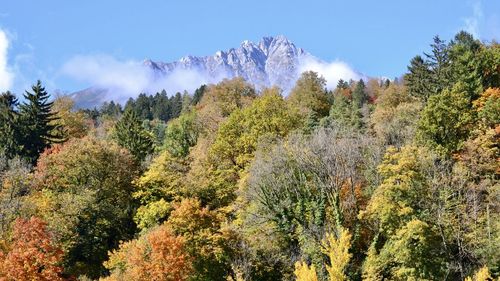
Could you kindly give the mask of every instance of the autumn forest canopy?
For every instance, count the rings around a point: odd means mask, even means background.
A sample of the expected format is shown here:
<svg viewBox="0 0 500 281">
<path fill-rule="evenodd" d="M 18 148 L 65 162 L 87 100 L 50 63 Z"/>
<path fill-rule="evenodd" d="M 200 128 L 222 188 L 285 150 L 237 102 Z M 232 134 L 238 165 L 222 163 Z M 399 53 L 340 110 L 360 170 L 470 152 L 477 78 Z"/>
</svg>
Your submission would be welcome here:
<svg viewBox="0 0 500 281">
<path fill-rule="evenodd" d="M 445 41 L 436 36 L 430 44 L 430 51 L 417 55 L 409 61 L 406 73 L 399 79 L 339 80 L 335 89 L 327 89 L 325 79 L 313 71 L 304 72 L 287 96 L 277 87 L 259 90 L 239 77 L 211 85 L 201 85 L 195 92 L 142 94 L 124 104 L 108 102 L 98 108 L 76 109 L 70 97 L 51 97 L 40 80 L 26 91 L 21 102 L 11 91 L 0 94 L 0 280 L 182 280 L 203 281 L 292 280 L 304 281 L 375 280 L 496 280 L 500 274 L 500 45 L 495 42 L 481 42 L 468 33 L 460 32 L 451 40 Z"/>
</svg>

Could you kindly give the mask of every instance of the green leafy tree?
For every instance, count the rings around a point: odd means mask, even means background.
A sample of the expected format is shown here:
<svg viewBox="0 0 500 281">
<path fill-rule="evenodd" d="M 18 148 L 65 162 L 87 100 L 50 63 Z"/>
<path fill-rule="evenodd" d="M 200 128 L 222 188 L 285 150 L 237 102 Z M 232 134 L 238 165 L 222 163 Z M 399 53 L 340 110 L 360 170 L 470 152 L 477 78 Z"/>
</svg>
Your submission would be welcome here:
<svg viewBox="0 0 500 281">
<path fill-rule="evenodd" d="M 326 89 L 326 80 L 315 72 L 311 71 L 302 73 L 295 86 L 291 91 L 288 97 L 289 103 L 299 109 L 300 112 L 306 116 L 311 112 L 314 112 L 318 118 L 320 118 L 328 115 L 330 104 L 329 105 Z"/>
<path fill-rule="evenodd" d="M 481 66 L 480 65 L 481 72 L 481 76 L 483 84 L 483 89 L 494 88 L 500 88 L 500 71 L 498 71 L 500 64 L 500 44 L 497 42 L 492 42 L 490 45 L 482 46 L 481 50 L 479 54 L 480 59 L 479 59 Z"/>
<path fill-rule="evenodd" d="M 219 192 L 217 199 L 225 199 L 222 201 L 230 201 L 234 200 L 237 183 L 253 159 L 259 141 L 266 139 L 273 139 L 280 138 L 285 136 L 294 129 L 299 127 L 300 123 L 299 116 L 295 110 L 289 108 L 287 104 L 280 94 L 278 89 L 274 88 L 265 91 L 261 97 L 257 99 L 249 106 L 241 110 L 237 108 L 218 129 L 215 140 L 208 151 L 208 162 L 210 165 L 209 176 L 211 189 L 215 190 Z"/>
<path fill-rule="evenodd" d="M 248 108 L 241 110 L 237 110 L 231 114 L 227 121 L 220 126 L 215 142 L 210 149 L 213 161 L 222 168 L 227 164 L 229 168 L 244 169 L 251 161 L 255 152 L 259 138 L 266 137 L 281 137 L 286 136 L 289 132 L 297 127 L 299 123 L 299 119 L 297 114 L 294 115 L 294 111 L 289 109 L 287 105 L 277 89 L 273 88 L 264 92 L 262 96 L 253 102 Z"/>
<path fill-rule="evenodd" d="M 185 176 L 189 169 L 189 162 L 186 158 L 172 156 L 168 151 L 164 151 L 154 159 L 148 169 L 143 175 L 134 181 L 136 189 L 132 196 L 139 201 L 141 205 L 138 209 L 134 218 L 140 229 L 146 229 L 156 225 L 164 221 L 168 216 L 172 208 L 171 203 L 176 200 L 189 195 L 189 191 L 186 187 Z"/>
<path fill-rule="evenodd" d="M 196 117 L 196 113 L 193 111 L 184 113 L 180 116 L 169 123 L 165 133 L 165 146 L 168 151 L 174 156 L 179 157 L 185 157 L 189 154 L 189 149 L 196 144 L 200 130 Z"/>
<path fill-rule="evenodd" d="M 440 152 L 446 154 L 454 151 L 460 148 L 463 141 L 468 137 L 474 117 L 471 107 L 471 103 L 465 91 L 461 89 L 461 84 L 457 84 L 452 90 L 445 90 L 441 93 L 430 97 L 426 105 L 422 111 L 418 127 L 417 135 L 421 141 Z"/>
<path fill-rule="evenodd" d="M 137 116 L 133 110 L 127 110 L 123 115 L 121 119 L 117 122 L 115 126 L 116 138 L 118 144 L 123 147 L 128 149 L 134 156 L 138 161 L 142 161 L 148 154 L 152 153 L 153 149 L 153 137 L 143 128 L 141 120 Z"/>
<path fill-rule="evenodd" d="M 36 213 L 47 221 L 50 229 L 54 231 L 65 252 L 64 265 L 68 272 L 76 276 L 84 274 L 95 279 L 105 272 L 102 263 L 106 258 L 108 251 L 117 247 L 120 241 L 131 238 L 136 228 L 132 219 L 135 207 L 132 195 L 134 188 L 131 181 L 138 175 L 138 166 L 128 151 L 111 142 L 102 141 L 89 137 L 79 139 L 72 139 L 62 145 L 57 145 L 42 155 L 36 168 L 33 183 L 34 191 L 30 196 L 30 205 L 31 211 Z"/>
<path fill-rule="evenodd" d="M 431 191 L 427 175 L 435 160 L 434 156 L 426 150 L 408 145 L 399 151 L 394 148 L 389 148 L 379 169 L 384 180 L 375 191 L 365 211 L 361 212 L 361 216 L 374 223 L 378 229 L 365 261 L 363 271 L 363 279 L 368 280 L 392 279 L 401 280 L 434 280 L 443 278 L 446 270 L 442 253 L 443 248 L 436 227 L 430 224 L 428 211 L 432 202 Z"/>
</svg>

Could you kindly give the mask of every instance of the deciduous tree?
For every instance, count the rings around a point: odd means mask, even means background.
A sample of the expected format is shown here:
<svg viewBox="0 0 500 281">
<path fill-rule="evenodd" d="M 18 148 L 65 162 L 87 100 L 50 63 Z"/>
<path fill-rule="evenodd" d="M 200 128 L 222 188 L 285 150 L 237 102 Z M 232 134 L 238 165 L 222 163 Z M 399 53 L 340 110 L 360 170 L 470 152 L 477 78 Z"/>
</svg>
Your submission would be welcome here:
<svg viewBox="0 0 500 281">
<path fill-rule="evenodd" d="M 56 244 L 44 221 L 35 217 L 33 217 L 27 220 L 21 219 L 16 220 L 13 231 L 11 250 L 4 256 L 0 251 L 0 279 L 8 281 L 27 280 L 54 281 L 65 280 L 62 276 L 63 269 L 61 266 L 63 252 L 60 247 Z"/>
</svg>

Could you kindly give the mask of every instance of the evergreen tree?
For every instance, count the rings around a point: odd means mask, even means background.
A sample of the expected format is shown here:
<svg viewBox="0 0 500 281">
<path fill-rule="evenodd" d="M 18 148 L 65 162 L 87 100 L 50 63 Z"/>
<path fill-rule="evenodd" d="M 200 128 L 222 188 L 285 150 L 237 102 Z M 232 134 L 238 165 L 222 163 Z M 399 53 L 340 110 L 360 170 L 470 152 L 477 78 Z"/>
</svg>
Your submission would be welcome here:
<svg viewBox="0 0 500 281">
<path fill-rule="evenodd" d="M 362 117 L 360 108 L 351 100 L 350 102 L 348 98 L 341 94 L 335 95 L 333 104 L 330 110 L 329 116 L 322 119 L 321 122 L 323 126 L 328 126 L 334 123 L 353 128 L 361 128 L 362 124 Z"/>
<path fill-rule="evenodd" d="M 136 159 L 136 160 L 141 161 L 149 154 L 153 152 L 153 137 L 143 128 L 141 120 L 137 116 L 133 110 L 126 110 L 122 117 L 117 123 L 115 127 L 116 131 L 116 135 L 117 143 L 121 146 L 128 149 Z"/>
<path fill-rule="evenodd" d="M 182 95 L 182 108 L 181 112 L 185 112 L 189 111 L 190 107 L 192 104 L 192 96 L 186 91 L 184 91 Z"/>
<path fill-rule="evenodd" d="M 104 102 L 101 107 L 100 110 L 100 115 L 107 115 L 112 117 L 116 117 L 120 116 L 122 112 L 122 108 L 120 104 L 113 101 L 109 102 Z"/>
<path fill-rule="evenodd" d="M 366 92 L 366 87 L 364 81 L 361 79 L 356 85 L 356 86 L 352 94 L 353 107 L 354 106 L 360 109 L 368 100 L 368 96 Z"/>
<path fill-rule="evenodd" d="M 427 64 L 430 68 L 432 74 L 431 89 L 432 93 L 435 94 L 440 92 L 444 89 L 450 86 L 451 79 L 450 74 L 450 68 L 449 49 L 445 41 L 441 40 L 439 36 L 435 36 L 431 45 L 432 49 L 432 53 L 430 54 L 424 53 L 427 59 Z"/>
<path fill-rule="evenodd" d="M 191 104 L 194 105 L 198 104 L 198 103 L 202 98 L 204 94 L 207 89 L 207 87 L 206 85 L 202 85 L 194 91 L 193 97 L 191 101 Z"/>
<path fill-rule="evenodd" d="M 460 31 L 450 43 L 450 56 L 451 60 L 452 78 L 455 83 L 460 82 L 465 83 L 466 91 L 470 99 L 476 99 L 483 92 L 482 83 L 483 73 L 487 73 L 489 70 L 483 71 L 481 68 L 480 56 L 478 55 L 481 49 L 481 44 L 479 41 L 475 40 L 473 36 L 465 31 Z M 498 68 L 493 70 L 493 72 L 498 72 Z"/>
<path fill-rule="evenodd" d="M 127 101 L 124 108 L 125 111 L 130 110 L 134 110 L 135 112 L 135 102 L 133 98 L 131 96 Z"/>
<path fill-rule="evenodd" d="M 183 101 L 181 93 L 177 92 L 176 95 L 170 98 L 171 108 L 171 118 L 177 118 L 181 114 L 183 106 Z"/>
<path fill-rule="evenodd" d="M 154 119 L 158 119 L 166 122 L 167 121 L 171 119 L 171 105 L 166 91 L 162 89 L 161 93 L 157 93 L 154 97 L 153 100 L 152 109 L 153 117 Z"/>
<path fill-rule="evenodd" d="M 383 86 L 386 90 L 390 85 L 391 83 L 389 79 L 385 79 L 385 81 L 383 82 Z"/>
<path fill-rule="evenodd" d="M 22 127 L 22 154 L 29 162 L 33 164 L 37 161 L 39 154 L 54 143 L 58 143 L 63 141 L 62 137 L 53 133 L 58 129 L 59 125 L 54 125 L 53 121 L 57 120 L 56 113 L 51 111 L 53 103 L 48 101 L 50 96 L 45 90 L 40 81 L 37 81 L 36 85 L 32 85 L 32 92 L 27 91 L 24 95 L 25 101 L 20 107 L 20 119 Z"/>
<path fill-rule="evenodd" d="M 342 79 L 341 78 L 338 82 L 337 87 L 339 89 L 347 89 L 349 86 L 348 82 L 347 82 Z"/>
<path fill-rule="evenodd" d="M 19 127 L 17 123 L 18 118 L 18 114 L 15 109 L 18 104 L 18 100 L 11 92 L 7 91 L 7 92 L 1 94 L 0 97 L 0 152 L 4 154 L 7 158 L 12 159 L 19 151 L 20 142 L 19 135 Z"/>
<path fill-rule="evenodd" d="M 149 98 L 145 93 L 141 93 L 137 98 L 135 101 L 135 106 L 134 110 L 136 113 L 139 119 L 143 120 L 148 119 L 148 120 L 152 120 L 153 116 L 151 110 L 151 106 L 153 97 L 149 96 Z"/>
<path fill-rule="evenodd" d="M 432 72 L 430 71 L 428 63 L 424 61 L 422 57 L 417 55 L 412 59 L 408 68 L 409 73 L 405 74 L 405 79 L 410 95 L 414 96 L 426 101 L 433 91 L 431 86 L 432 80 Z"/>
</svg>

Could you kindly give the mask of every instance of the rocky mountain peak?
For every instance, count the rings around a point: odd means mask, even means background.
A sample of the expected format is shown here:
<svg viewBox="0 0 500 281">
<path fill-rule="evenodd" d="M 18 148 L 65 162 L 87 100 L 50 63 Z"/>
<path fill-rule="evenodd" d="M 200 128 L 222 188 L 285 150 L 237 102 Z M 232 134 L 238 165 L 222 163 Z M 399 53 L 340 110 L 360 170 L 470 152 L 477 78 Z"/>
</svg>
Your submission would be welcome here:
<svg viewBox="0 0 500 281">
<path fill-rule="evenodd" d="M 304 56 L 310 55 L 302 49 L 297 47 L 283 35 L 279 35 L 274 37 L 265 37 L 260 40 L 258 44 L 248 40 L 243 41 L 238 48 L 232 48 L 226 51 L 218 51 L 212 56 L 199 57 L 193 56 L 186 56 L 175 62 L 165 63 L 148 60 L 143 64 L 157 74 L 168 75 L 179 69 L 200 71 L 204 75 L 215 78 L 223 76 L 230 78 L 238 76 L 242 77 L 259 88 L 276 85 L 285 90 L 289 89 L 291 84 L 295 81 L 298 76 L 298 70 L 299 60 Z"/>
</svg>

